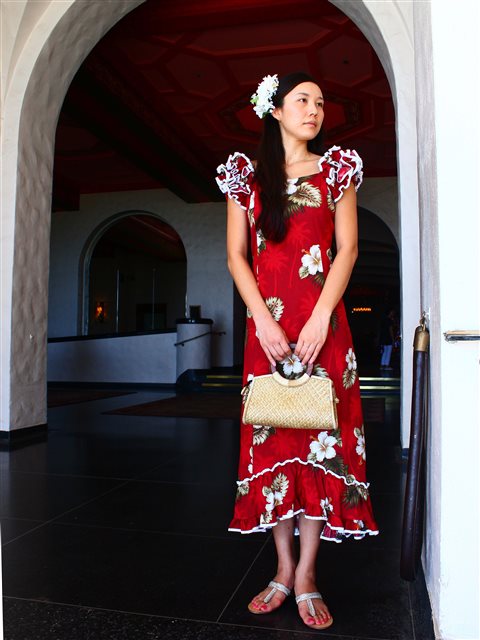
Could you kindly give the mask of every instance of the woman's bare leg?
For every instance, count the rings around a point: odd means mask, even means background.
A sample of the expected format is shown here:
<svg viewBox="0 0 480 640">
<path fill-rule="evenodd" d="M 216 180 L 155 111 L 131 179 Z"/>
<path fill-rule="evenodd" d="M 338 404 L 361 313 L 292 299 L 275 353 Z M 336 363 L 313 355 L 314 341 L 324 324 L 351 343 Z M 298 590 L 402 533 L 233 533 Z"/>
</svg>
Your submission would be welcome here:
<svg viewBox="0 0 480 640">
<path fill-rule="evenodd" d="M 273 580 L 282 584 L 291 590 L 294 584 L 296 561 L 296 557 L 294 545 L 294 518 L 289 518 L 278 523 L 273 529 L 273 533 L 278 559 L 277 572 Z M 267 613 L 277 608 L 282 604 L 286 597 L 282 592 L 277 591 L 271 600 L 267 603 L 263 602 L 264 597 L 271 591 L 271 587 L 264 590 L 254 597 L 250 605 L 253 608 L 263 613 Z"/>
<path fill-rule="evenodd" d="M 306 519 L 302 513 L 299 518 L 300 548 L 300 554 L 299 561 L 296 568 L 294 586 L 296 595 L 318 591 L 316 584 L 316 563 L 318 550 L 320 542 L 320 536 L 321 530 L 324 525 L 323 521 Z M 316 612 L 316 616 L 312 617 L 308 611 L 307 602 L 300 602 L 298 605 L 300 616 L 307 625 L 318 625 L 326 623 L 331 617 L 327 607 L 323 600 L 313 598 L 312 602 Z"/>
</svg>

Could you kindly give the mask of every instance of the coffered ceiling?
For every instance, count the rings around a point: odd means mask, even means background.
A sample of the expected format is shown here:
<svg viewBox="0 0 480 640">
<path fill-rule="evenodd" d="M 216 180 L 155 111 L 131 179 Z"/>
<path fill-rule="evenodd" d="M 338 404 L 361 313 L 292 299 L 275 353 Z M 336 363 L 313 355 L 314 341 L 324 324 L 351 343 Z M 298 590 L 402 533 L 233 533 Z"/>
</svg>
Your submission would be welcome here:
<svg viewBox="0 0 480 640">
<path fill-rule="evenodd" d="M 165 187 L 189 203 L 222 200 L 214 180 L 215 168 L 235 149 L 254 157 L 261 125 L 248 102 L 259 80 L 267 74 L 305 70 L 318 79 L 326 99 L 325 124 L 327 143 L 357 149 L 364 159 L 366 176 L 396 176 L 394 107 L 386 76 L 374 51 L 354 23 L 326 0 L 201 0 L 148 0 L 114 26 L 90 53 L 71 84 L 60 115 L 56 137 L 53 205 L 55 210 L 76 210 L 80 194 Z"/>
</svg>

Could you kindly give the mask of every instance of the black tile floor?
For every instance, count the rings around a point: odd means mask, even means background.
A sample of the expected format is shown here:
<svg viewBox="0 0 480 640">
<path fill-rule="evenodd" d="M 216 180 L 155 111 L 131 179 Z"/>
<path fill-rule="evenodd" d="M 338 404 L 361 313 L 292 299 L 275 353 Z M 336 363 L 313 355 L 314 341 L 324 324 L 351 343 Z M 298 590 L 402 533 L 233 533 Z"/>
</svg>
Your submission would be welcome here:
<svg viewBox="0 0 480 640">
<path fill-rule="evenodd" d="M 434 640 L 429 603 L 422 574 L 411 584 L 399 577 L 399 562 L 404 476 L 398 439 L 399 397 L 386 397 L 386 423 L 367 425 L 368 470 L 373 506 L 382 534 L 363 541 L 347 541 L 340 545 L 322 542 L 318 560 L 319 586 L 335 618 L 334 626 L 323 632 L 310 631 L 299 619 L 292 597 L 278 611 L 268 616 L 254 616 L 245 608 L 250 598 L 267 584 L 276 570 L 273 540 L 270 534 L 243 535 L 227 533 L 234 498 L 238 447 L 238 423 L 230 420 L 158 418 L 106 415 L 102 412 L 158 399 L 169 394 L 142 390 L 131 396 L 116 397 L 50 409 L 48 438 L 10 451 L 0 451 L 0 511 L 2 538 L 5 640 L 291 640 L 306 640 L 316 636 L 332 640 Z"/>
</svg>

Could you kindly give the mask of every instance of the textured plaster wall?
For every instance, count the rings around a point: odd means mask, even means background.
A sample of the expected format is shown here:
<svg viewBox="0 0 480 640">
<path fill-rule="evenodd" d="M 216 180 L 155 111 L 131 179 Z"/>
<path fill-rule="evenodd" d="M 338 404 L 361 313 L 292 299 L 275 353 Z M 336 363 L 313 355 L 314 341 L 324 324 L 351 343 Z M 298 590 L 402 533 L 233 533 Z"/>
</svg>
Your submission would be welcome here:
<svg viewBox="0 0 480 640">
<path fill-rule="evenodd" d="M 140 0 L 117 0 L 113 2 L 65 2 L 1 3 L 2 23 L 8 27 L 3 32 L 2 52 L 9 56 L 2 63 L 2 78 L 4 82 L 2 135 L 1 200 L 1 311 L 0 362 L 2 374 L 0 430 L 9 430 L 46 423 L 46 386 L 48 267 L 53 151 L 56 122 L 68 86 L 84 58 L 109 28 L 125 14 L 139 4 Z"/>
<path fill-rule="evenodd" d="M 429 321 L 431 336 L 431 391 L 428 448 L 428 472 L 426 536 L 423 561 L 434 614 L 437 636 L 443 640 L 478 640 L 480 633 L 478 612 L 480 567 L 479 562 L 479 471 L 478 464 L 480 411 L 478 397 L 480 386 L 480 350 L 477 342 L 451 344 L 444 340 L 443 333 L 452 329 L 480 329 L 479 257 L 477 248 L 479 235 L 478 160 L 479 127 L 478 80 L 470 72 L 479 65 L 478 35 L 479 9 L 477 0 L 465 0 L 456 4 L 454 14 L 450 12 L 451 4 L 441 0 L 435 0 L 431 3 L 415 3 L 415 40 L 418 113 L 420 206 L 422 227 L 422 300 L 424 307 L 430 310 Z M 463 189 L 452 179 L 451 149 L 461 160 L 460 178 Z M 452 517 L 452 504 L 456 514 L 465 514 L 467 525 L 463 527 L 459 538 L 458 517 Z M 463 94 L 453 99 L 457 87 L 465 87 Z"/>
<path fill-rule="evenodd" d="M 124 212 L 146 212 L 156 215 L 169 224 L 178 232 L 184 245 L 187 259 L 187 296 L 189 305 L 201 305 L 203 317 L 214 319 L 213 331 L 225 331 L 226 335 L 212 338 L 212 365 L 231 366 L 233 357 L 233 284 L 226 266 L 226 209 L 224 203 L 196 204 L 187 204 L 167 190 L 139 191 L 83 195 L 79 212 L 61 212 L 53 214 L 50 259 L 49 337 L 77 335 L 78 320 L 82 315 L 82 293 L 80 268 L 81 256 L 88 241 L 96 229 L 101 232 L 112 218 Z"/>
<path fill-rule="evenodd" d="M 401 278 L 402 365 L 402 388 L 401 433 L 403 449 L 409 446 L 412 369 L 412 357 L 410 345 L 420 316 L 420 260 L 417 173 L 417 146 L 415 108 L 415 81 L 413 47 L 413 2 L 400 0 L 370 1 L 360 2 L 349 0 L 329 0 L 353 20 L 362 31 L 375 50 L 384 68 L 389 81 L 395 106 L 397 138 L 398 193 Z"/>
<path fill-rule="evenodd" d="M 434 106 L 433 76 L 431 62 L 432 43 L 431 33 L 430 8 L 426 3 L 415 6 L 415 41 L 417 94 L 418 142 L 419 153 L 423 161 L 418 164 L 419 181 L 422 186 L 419 192 L 422 249 L 421 262 L 422 305 L 429 311 L 430 348 L 429 352 L 430 366 L 430 392 L 427 446 L 427 490 L 425 535 L 423 553 L 423 564 L 436 626 L 436 636 L 440 637 L 438 626 L 440 607 L 439 599 L 441 588 L 441 524 L 440 520 L 442 496 L 442 491 L 437 489 L 442 487 L 441 468 L 441 441 L 439 430 L 441 423 L 440 399 L 441 379 L 441 366 L 440 349 L 442 341 L 439 304 L 441 295 L 439 277 L 437 187 L 437 178 L 435 128 L 435 121 L 430 117 Z"/>
<path fill-rule="evenodd" d="M 47 9 L 49 2 L 30 2 L 26 0 L 2 0 L 0 5 L 1 53 L 1 65 L 2 87 L 1 99 L 2 105 L 10 86 L 10 82 L 14 74 L 23 49 L 26 45 L 28 39 L 31 35 L 32 29 L 40 22 L 42 15 Z M 66 7 L 73 3 L 68 1 L 64 3 Z"/>
</svg>

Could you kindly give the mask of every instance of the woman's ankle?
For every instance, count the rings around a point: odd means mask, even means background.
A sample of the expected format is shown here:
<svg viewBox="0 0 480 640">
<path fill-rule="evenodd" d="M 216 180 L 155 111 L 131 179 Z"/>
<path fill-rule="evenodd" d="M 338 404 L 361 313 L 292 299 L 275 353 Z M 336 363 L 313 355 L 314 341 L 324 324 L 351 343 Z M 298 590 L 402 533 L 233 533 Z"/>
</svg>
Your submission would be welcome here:
<svg viewBox="0 0 480 640">
<path fill-rule="evenodd" d="M 299 563 L 296 568 L 295 573 L 295 582 L 301 581 L 304 582 L 306 581 L 316 583 L 316 571 L 314 567 L 304 567 Z"/>
</svg>

